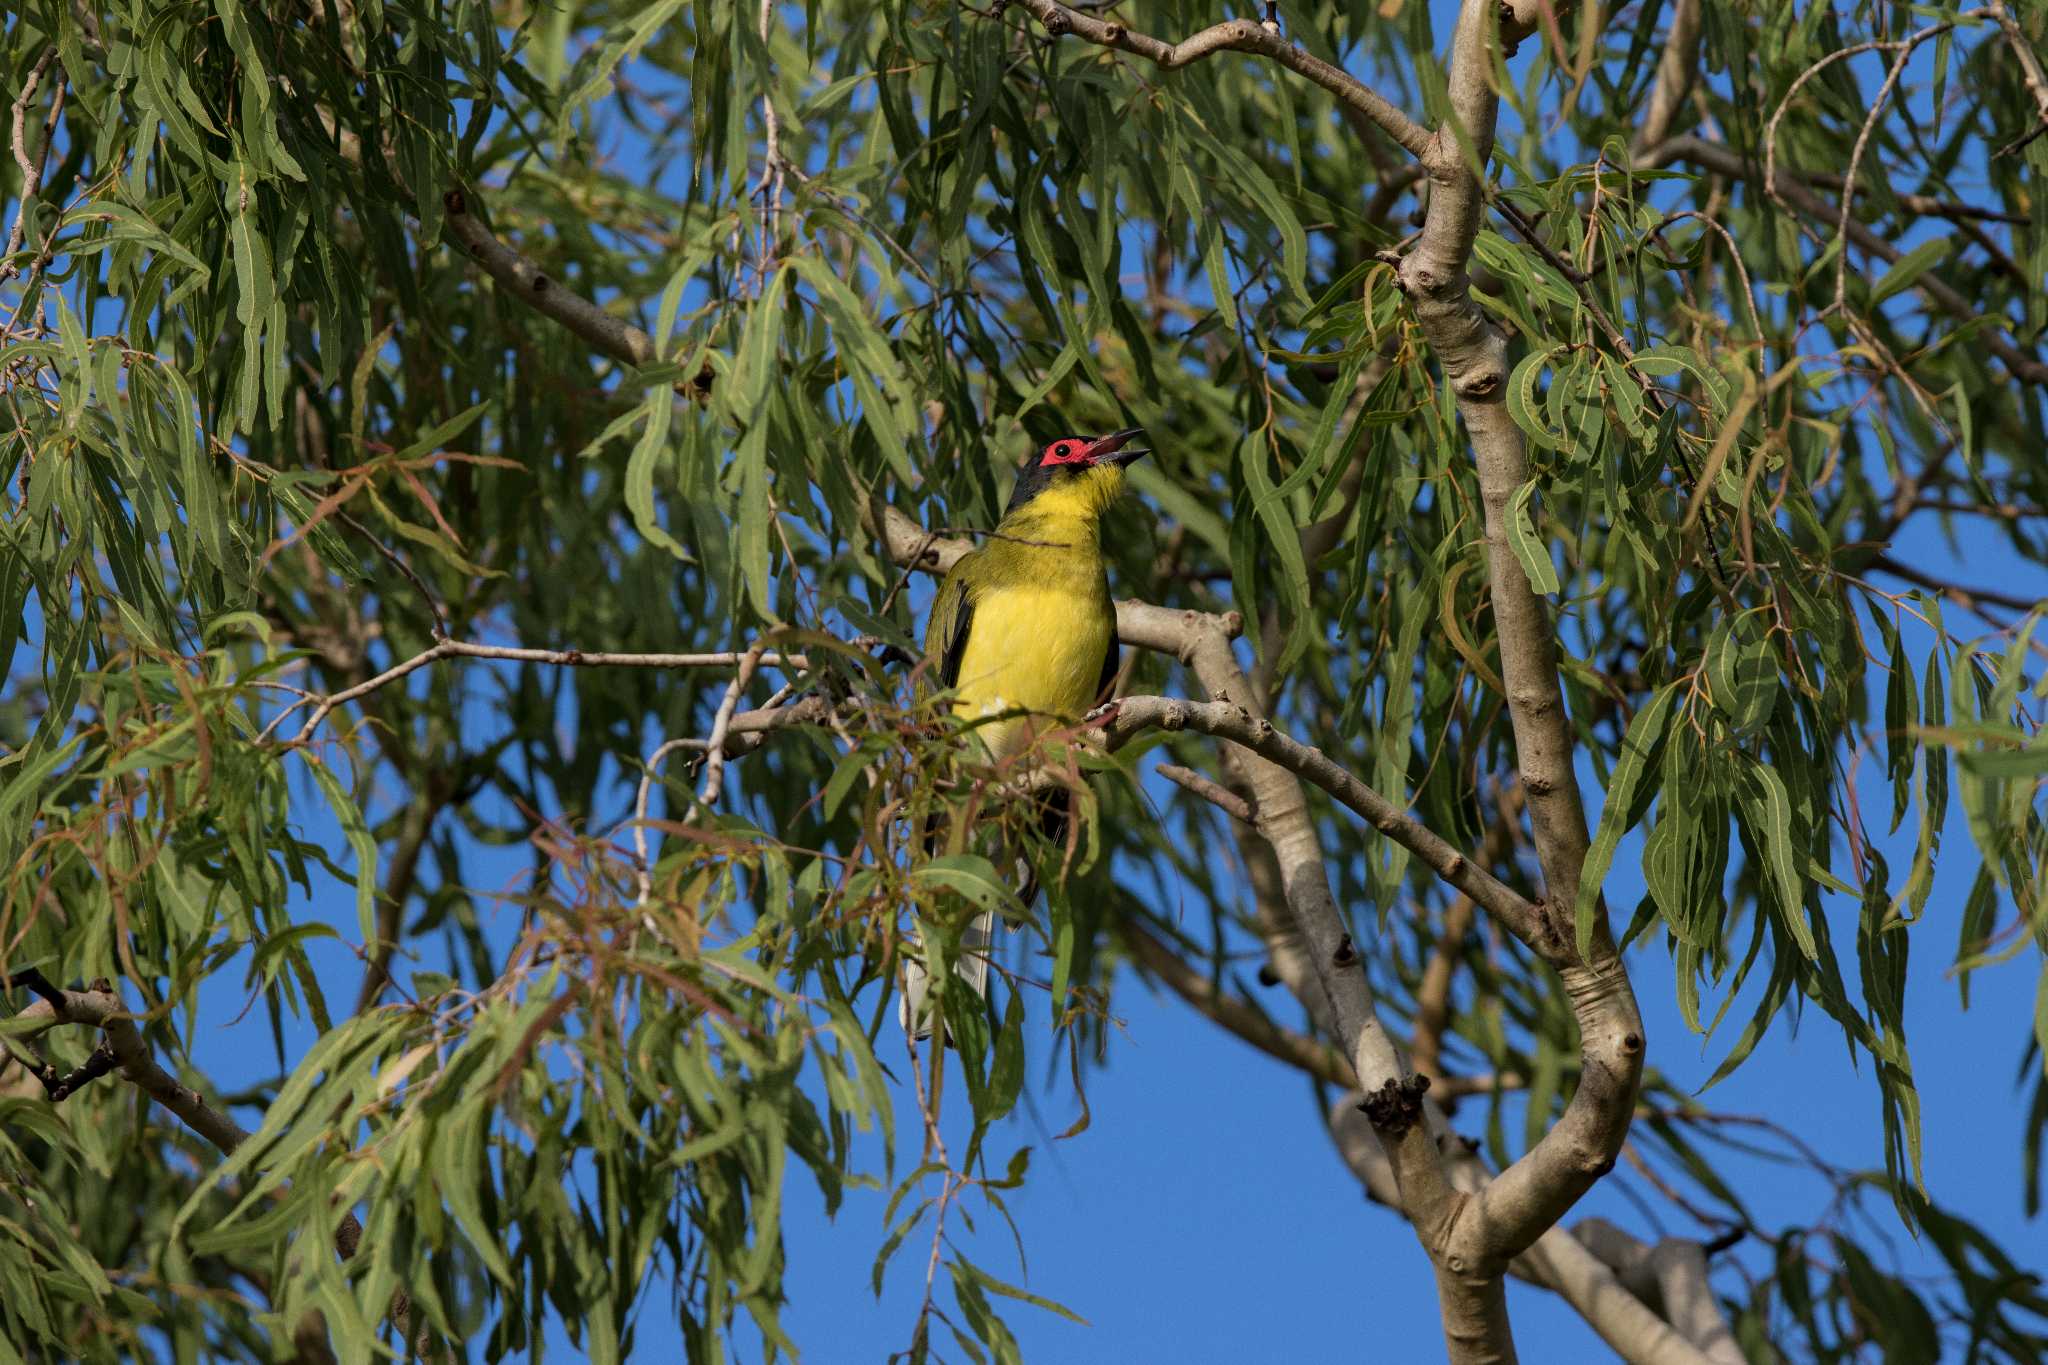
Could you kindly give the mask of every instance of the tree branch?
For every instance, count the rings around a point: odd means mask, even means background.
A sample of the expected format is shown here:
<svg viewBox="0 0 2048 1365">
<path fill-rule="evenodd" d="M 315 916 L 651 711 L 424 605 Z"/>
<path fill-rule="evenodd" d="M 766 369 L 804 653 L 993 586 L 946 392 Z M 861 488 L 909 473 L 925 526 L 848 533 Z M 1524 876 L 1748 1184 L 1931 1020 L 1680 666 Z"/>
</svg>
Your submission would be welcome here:
<svg viewBox="0 0 2048 1365">
<path fill-rule="evenodd" d="M 472 213 L 464 190 L 449 190 L 443 197 L 445 230 L 503 288 L 607 356 L 627 365 L 646 366 L 658 359 L 656 344 L 647 333 L 615 316 L 571 290 L 562 288 L 526 257 L 501 243 L 483 222 Z"/>
<path fill-rule="evenodd" d="M 1887 554 L 1880 553 L 1871 560 L 1872 568 L 1949 598 L 1968 610 L 1982 614 L 1982 603 L 2021 613 L 2031 612 L 2042 604 L 2040 599 L 1987 587 L 1962 585 L 1937 577 Z"/>
<path fill-rule="evenodd" d="M 1663 1316 L 1714 1365 L 1743 1365 L 1746 1360 L 1711 1292 L 1705 1246 L 1687 1239 L 1665 1238 L 1651 1247 L 1604 1218 L 1588 1217 L 1573 1227 L 1572 1237 L 1616 1276 L 1624 1287 Z"/>
<path fill-rule="evenodd" d="M 2042 65 L 2003 0 L 1989 0 L 1987 7 L 1996 20 L 2021 69 L 2023 80 L 2036 106 L 2037 118 L 2034 128 L 2021 138 L 1999 150 L 1999 156 L 2008 155 L 2029 140 L 2048 128 L 2048 76 L 2044 76 Z"/>
<path fill-rule="evenodd" d="M 1221 51 L 1238 51 L 1266 57 L 1310 80 L 1371 121 L 1407 152 L 1420 157 L 1431 144 L 1432 134 L 1379 94 L 1348 73 L 1307 53 L 1304 49 L 1249 20 L 1231 20 L 1216 24 L 1176 44 L 1130 30 L 1125 24 L 1092 18 L 1051 0 L 1018 0 L 1053 36 L 1071 34 L 1090 42 L 1143 57 L 1168 70 L 1179 69 Z"/>
<path fill-rule="evenodd" d="M 449 774 L 439 767 L 429 768 L 418 796 L 406 807 L 401 833 L 386 872 L 376 924 L 376 938 L 359 990 L 354 1012 L 360 1013 L 376 1004 L 390 980 L 390 966 L 403 924 L 404 910 L 416 882 L 419 863 L 435 822 L 449 800 Z"/>
<path fill-rule="evenodd" d="M 1708 1356 L 1628 1288 L 1618 1275 L 1562 1226 L 1553 1226 L 1529 1249 L 1509 1262 L 1508 1273 L 1531 1284 L 1558 1293 L 1622 1359 L 1633 1365 L 1721 1365 L 1717 1359 Z M 1370 1129 L 1349 1096 L 1332 1107 L 1329 1117 L 1331 1134 L 1343 1158 L 1370 1198 L 1406 1218 L 1384 1157 L 1373 1146 Z M 1452 1177 L 1461 1190 L 1477 1190 L 1487 1178 L 1477 1157 L 1467 1153 L 1451 1158 Z M 1463 1144 L 1454 1134 L 1446 1134 L 1444 1142 Z"/>
<path fill-rule="evenodd" d="M 1150 727 L 1170 731 L 1193 730 L 1233 742 L 1293 775 L 1310 781 L 1365 818 L 1368 823 L 1431 867 L 1444 881 L 1482 905 L 1539 953 L 1554 958 L 1562 946 L 1536 907 L 1319 750 L 1284 734 L 1244 704 L 1222 701 L 1205 703 L 1155 696 L 1120 698 L 1104 730 L 1112 748 Z"/>
<path fill-rule="evenodd" d="M 1267 758 L 1225 749 L 1225 765 L 1234 786 L 1251 804 L 1259 836 L 1272 854 L 1287 920 L 1281 937 L 1309 970 L 1291 982 L 1315 1016 L 1326 1022 L 1375 1107 L 1369 1116 L 1425 1248 L 1435 1261 L 1464 1201 L 1451 1188 L 1420 1100 L 1428 1080 L 1415 1077 L 1379 1021 L 1369 982 L 1355 955 L 1344 916 L 1335 901 L 1315 826 L 1297 775 Z M 1193 714 L 1254 728 L 1276 752 L 1289 752 L 1275 742 L 1284 739 L 1252 711 L 1253 691 L 1229 644 L 1242 625 L 1236 613 L 1220 616 L 1126 601 L 1117 603 L 1118 636 L 1124 643 L 1170 655 L 1191 668 L 1211 702 Z M 943 573 L 967 548 L 964 542 L 937 540 L 896 510 L 871 499 L 868 508 L 870 521 L 896 561 Z M 1140 698 L 1120 700 L 1105 723 L 1135 727 L 1151 715 L 1204 704 Z"/>
<path fill-rule="evenodd" d="M 1209 801 L 1234 819 L 1246 825 L 1255 824 L 1255 812 L 1248 801 L 1210 778 L 1178 765 L 1161 763 L 1155 770 L 1159 775 L 1197 796 Z"/>
<path fill-rule="evenodd" d="M 1836 223 L 1836 213 L 1800 175 L 1782 168 L 1774 169 L 1766 185 L 1761 170 L 1730 146 L 1690 134 L 1671 138 L 1645 155 L 1643 165 L 1660 166 L 1683 159 L 1723 175 L 1758 182 L 1802 215 L 1824 223 Z M 2024 353 L 2005 336 L 1989 330 L 1981 336 L 1983 344 L 2017 377 L 2035 385 L 2048 385 L 2048 364 Z M 1912 284 L 1928 301 L 1959 322 L 1967 322 L 1981 315 L 1962 295 L 1931 271 L 1921 273 Z M 1903 257 L 1903 251 L 1866 224 L 1852 217 L 1847 223 L 1846 235 L 1859 249 L 1892 265 Z M 1989 314 L 2007 329 L 2017 325 L 2002 314 Z"/>
<path fill-rule="evenodd" d="M 261 737 L 268 738 L 290 714 L 306 704 L 315 704 L 314 712 L 292 741 L 295 745 L 309 740 L 329 714 L 338 707 L 382 688 L 430 664 L 454 656 L 575 667 L 614 667 L 671 669 L 741 667 L 755 651 L 698 653 L 619 653 L 482 645 L 446 638 L 415 655 L 356 685 L 316 699 L 309 696 L 286 707 L 266 725 Z M 810 663 L 805 655 L 768 652 L 758 654 L 758 664 L 806 671 Z"/>
<path fill-rule="evenodd" d="M 1140 969 L 1161 981 L 1197 1011 L 1265 1053 L 1327 1083 L 1349 1091 L 1356 1086 L 1355 1076 L 1343 1057 L 1321 1042 L 1280 1026 L 1254 1005 L 1225 994 L 1208 978 L 1193 968 L 1173 949 L 1135 920 L 1126 919 L 1118 928 Z"/>
<path fill-rule="evenodd" d="M 105 982 L 85 991 L 54 988 L 39 972 L 17 971 L 11 977 L 42 997 L 16 1014 L 15 1019 L 45 1023 L 43 1028 L 67 1024 L 91 1026 L 101 1031 L 106 1049 L 121 1075 L 227 1157 L 251 1137 L 250 1133 L 210 1103 L 197 1091 L 182 1085 L 158 1063 L 124 1003 Z M 351 1260 L 359 1246 L 363 1228 L 353 1211 L 346 1211 L 334 1234 L 334 1247 L 341 1260 Z M 413 1341 L 411 1297 L 402 1288 L 394 1294 L 390 1316 L 402 1340 Z"/>
<path fill-rule="evenodd" d="M 213 1108 L 198 1092 L 182 1085 L 157 1063 L 124 1003 L 110 988 L 88 990 L 60 990 L 61 1005 L 54 1005 L 47 995 L 15 1016 L 26 1021 L 47 1018 L 51 1025 L 82 1024 L 102 1031 L 120 1073 L 226 1156 L 250 1135 L 225 1114 Z"/>
<path fill-rule="evenodd" d="M 1499 101 L 1492 84 L 1498 0 L 1464 0 L 1453 40 L 1447 94 L 1448 117 L 1464 138 L 1456 147 L 1442 141 L 1429 162 L 1432 190 L 1419 243 L 1399 264 L 1397 277 L 1452 390 L 1472 444 L 1484 511 L 1492 605 L 1517 762 L 1545 890 L 1540 923 L 1526 940 L 1559 970 L 1579 1024 L 1582 1080 L 1561 1119 L 1514 1165 L 1473 1194 L 1439 1264 L 1449 1342 L 1455 1359 L 1512 1359 L 1513 1349 L 1497 1277 L 1511 1258 L 1527 1249 L 1611 1166 L 1629 1128 L 1644 1050 L 1641 1019 L 1603 913 L 1597 916 L 1589 956 L 1581 962 L 1568 929 L 1589 839 L 1573 758 L 1574 738 L 1562 695 L 1553 625 L 1507 541 L 1508 503 L 1530 477 L 1524 436 L 1506 411 L 1507 341 L 1471 297 L 1468 267 L 1485 200 L 1482 178 L 1495 134 Z"/>
<path fill-rule="evenodd" d="M 0 252 L 0 283 L 20 273 L 12 258 L 23 246 L 27 214 L 38 193 L 55 123 L 63 103 L 64 73 L 60 68 L 59 82 L 50 117 L 36 150 L 31 154 L 28 139 L 28 109 L 45 74 L 59 53 L 55 46 L 47 49 L 31 68 L 20 93 L 11 106 L 10 141 L 13 157 L 22 176 L 17 208 L 4 247 Z"/>
<path fill-rule="evenodd" d="M 1703 18 L 1699 0 L 1677 0 L 1665 46 L 1661 54 L 1646 112 L 1632 145 L 1637 150 L 1658 145 L 1668 136 L 1672 122 L 1692 90 L 1697 73 Z"/>
</svg>

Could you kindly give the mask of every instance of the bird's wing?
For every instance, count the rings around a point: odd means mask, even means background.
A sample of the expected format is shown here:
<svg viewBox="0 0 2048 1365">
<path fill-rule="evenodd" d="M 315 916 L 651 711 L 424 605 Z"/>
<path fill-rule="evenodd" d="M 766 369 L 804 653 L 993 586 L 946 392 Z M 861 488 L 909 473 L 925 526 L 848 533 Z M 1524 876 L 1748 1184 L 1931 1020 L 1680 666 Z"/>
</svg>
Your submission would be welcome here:
<svg viewBox="0 0 2048 1365">
<path fill-rule="evenodd" d="M 933 602 L 926 632 L 925 649 L 934 662 L 937 672 L 937 685 L 941 688 L 951 688 L 957 685 L 975 611 L 975 600 L 957 564 L 941 587 Z"/>
<path fill-rule="evenodd" d="M 1094 699 L 1094 704 L 1099 706 L 1111 699 L 1111 694 L 1120 665 L 1121 653 L 1120 642 L 1112 635 L 1105 656 Z"/>
</svg>

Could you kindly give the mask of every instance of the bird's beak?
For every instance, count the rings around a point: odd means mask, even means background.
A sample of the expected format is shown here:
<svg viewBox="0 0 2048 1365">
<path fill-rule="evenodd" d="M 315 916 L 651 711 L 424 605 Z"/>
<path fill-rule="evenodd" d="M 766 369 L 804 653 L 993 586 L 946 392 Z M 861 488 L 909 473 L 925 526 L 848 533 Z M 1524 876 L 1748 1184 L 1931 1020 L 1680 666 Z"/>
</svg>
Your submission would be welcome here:
<svg viewBox="0 0 2048 1365">
<path fill-rule="evenodd" d="M 1122 465 L 1127 465 L 1152 452 L 1145 448 L 1124 449 L 1128 442 L 1144 433 L 1142 428 L 1132 428 L 1096 438 L 1089 443 L 1086 454 L 1090 463 L 1107 461 Z"/>
</svg>

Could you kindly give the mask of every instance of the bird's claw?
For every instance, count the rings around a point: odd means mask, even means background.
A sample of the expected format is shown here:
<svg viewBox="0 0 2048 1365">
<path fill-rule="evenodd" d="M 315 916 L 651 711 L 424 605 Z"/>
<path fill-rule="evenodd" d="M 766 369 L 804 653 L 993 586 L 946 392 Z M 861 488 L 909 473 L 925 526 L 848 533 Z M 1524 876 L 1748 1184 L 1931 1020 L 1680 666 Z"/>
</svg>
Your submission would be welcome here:
<svg viewBox="0 0 2048 1365">
<path fill-rule="evenodd" d="M 1098 706 L 1088 713 L 1084 719 L 1084 725 L 1099 728 L 1106 728 L 1114 722 L 1120 711 L 1121 703 L 1120 699 L 1113 699 Z"/>
</svg>

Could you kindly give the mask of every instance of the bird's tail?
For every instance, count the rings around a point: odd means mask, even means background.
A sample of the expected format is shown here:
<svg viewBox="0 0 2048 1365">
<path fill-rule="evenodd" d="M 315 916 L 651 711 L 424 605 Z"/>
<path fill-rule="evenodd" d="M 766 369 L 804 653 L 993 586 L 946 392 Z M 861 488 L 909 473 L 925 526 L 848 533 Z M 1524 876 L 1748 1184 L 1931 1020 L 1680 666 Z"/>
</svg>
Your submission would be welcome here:
<svg viewBox="0 0 2048 1365">
<path fill-rule="evenodd" d="M 963 933 L 958 958 L 954 967 L 955 975 L 966 982 L 978 997 L 987 998 L 990 960 L 997 925 L 994 912 L 982 912 Z M 929 1006 L 930 978 L 922 962 L 914 958 L 905 961 L 904 989 L 898 1003 L 899 1023 L 914 1041 L 923 1042 L 933 1035 L 932 1011 Z M 1071 793 L 1063 788 L 1056 788 L 1040 795 L 1040 830 L 1049 844 L 1064 842 L 1071 805 Z M 1034 867 L 1024 861 L 1018 899 L 1028 907 L 1036 898 L 1039 884 Z M 925 850 L 928 856 L 937 845 L 936 823 L 926 825 Z"/>
<path fill-rule="evenodd" d="M 934 1022 L 929 1000 L 931 989 L 930 977 L 922 961 L 908 957 L 904 964 L 904 987 L 898 1003 L 899 1023 L 915 1042 L 924 1042 L 934 1034 Z M 959 954 L 953 972 L 979 996 L 986 997 L 988 989 L 989 961 L 995 918 L 991 911 L 978 914 L 962 935 Z"/>
</svg>

